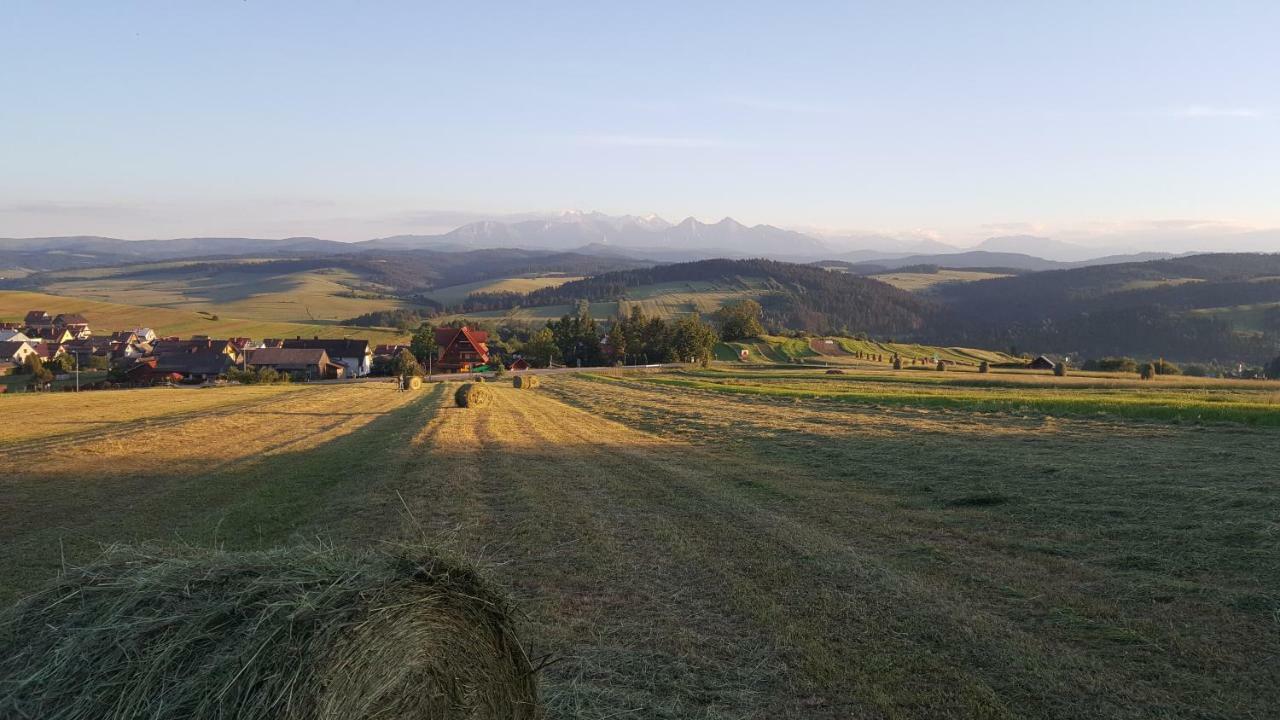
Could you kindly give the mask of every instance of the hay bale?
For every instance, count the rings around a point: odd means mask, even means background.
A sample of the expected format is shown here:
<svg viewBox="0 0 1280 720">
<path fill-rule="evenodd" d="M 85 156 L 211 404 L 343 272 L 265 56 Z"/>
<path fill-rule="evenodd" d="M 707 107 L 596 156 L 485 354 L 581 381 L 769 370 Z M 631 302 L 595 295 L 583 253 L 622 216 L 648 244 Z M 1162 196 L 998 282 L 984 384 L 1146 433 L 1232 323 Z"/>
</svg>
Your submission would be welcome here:
<svg viewBox="0 0 1280 720">
<path fill-rule="evenodd" d="M 507 602 L 468 567 L 429 557 L 345 553 L 319 547 L 236 553 L 185 548 L 176 549 L 114 548 L 89 567 L 68 570 L 59 581 L 0 615 L 0 717 L 81 720 L 120 718 L 215 720 L 327 720 L 373 718 L 540 718 L 535 672 L 515 636 Z"/>
<path fill-rule="evenodd" d="M 423 382 L 421 378 L 417 376 L 414 376 L 409 379 L 409 389 L 413 390 L 417 390 L 421 388 Z"/>
<path fill-rule="evenodd" d="M 519 375 L 513 378 L 513 387 L 517 389 L 532 389 L 538 387 L 540 384 L 540 379 L 534 375 Z"/>
<path fill-rule="evenodd" d="M 460 386 L 455 393 L 455 403 L 458 407 L 467 408 L 477 408 L 489 405 L 492 400 L 492 390 L 481 384 L 467 383 Z"/>
</svg>

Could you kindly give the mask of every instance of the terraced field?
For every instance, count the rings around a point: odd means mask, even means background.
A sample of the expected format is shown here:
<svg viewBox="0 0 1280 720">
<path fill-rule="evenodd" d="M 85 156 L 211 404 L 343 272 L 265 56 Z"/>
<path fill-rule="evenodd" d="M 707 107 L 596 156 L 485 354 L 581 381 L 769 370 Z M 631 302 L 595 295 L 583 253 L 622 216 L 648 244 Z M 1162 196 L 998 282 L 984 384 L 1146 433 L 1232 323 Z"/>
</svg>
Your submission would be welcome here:
<svg viewBox="0 0 1280 720">
<path fill-rule="evenodd" d="M 0 397 L 0 404 L 31 421 L 0 429 L 0 597 L 11 598 L 103 542 L 163 538 L 256 548 L 299 538 L 363 545 L 424 536 L 480 561 L 519 597 L 530 654 L 550 657 L 541 680 L 552 718 L 1150 718 L 1267 717 L 1280 702 L 1280 598 L 1280 479 L 1268 470 L 1280 462 L 1276 428 L 1237 422 L 1050 412 L 1032 402 L 981 408 L 895 400 L 893 394 L 982 393 L 991 401 L 1038 393 L 1141 394 L 1126 381 L 1103 378 L 853 371 L 844 376 L 744 369 L 729 373 L 550 375 L 540 391 L 495 386 L 496 403 L 479 411 L 453 408 L 449 384 L 401 394 L 388 384 L 100 392 L 58 414 L 36 412 L 42 397 Z M 1148 391 L 1156 396 L 1203 393 L 1209 403 L 1261 402 L 1276 388 L 1260 383 L 1196 385 L 1186 379 Z M 725 389 L 757 385 L 791 392 L 743 395 Z M 855 400 L 837 396 L 865 385 L 874 392 Z"/>
</svg>

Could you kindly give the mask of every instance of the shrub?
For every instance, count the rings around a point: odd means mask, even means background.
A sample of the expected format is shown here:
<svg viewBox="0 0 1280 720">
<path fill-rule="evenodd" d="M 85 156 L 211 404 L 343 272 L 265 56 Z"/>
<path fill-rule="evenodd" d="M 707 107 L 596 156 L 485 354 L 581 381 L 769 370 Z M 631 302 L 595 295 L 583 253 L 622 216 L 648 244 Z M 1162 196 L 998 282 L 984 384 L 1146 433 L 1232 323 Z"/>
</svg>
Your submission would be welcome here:
<svg viewBox="0 0 1280 720">
<path fill-rule="evenodd" d="M 537 677 L 516 636 L 509 601 L 468 566 L 413 549 L 354 553 L 325 548 L 280 549 L 256 552 L 225 552 L 209 548 L 113 548 L 86 568 L 68 568 L 43 591 L 25 599 L 0 617 L 0 713 L 3 717 L 86 719 L 107 717 L 266 720 L 318 720 L 322 718 L 534 718 L 538 716 Z"/>
<path fill-rule="evenodd" d="M 1117 372 L 1134 373 L 1139 371 L 1139 367 L 1137 361 L 1129 357 L 1105 357 L 1098 360 L 1089 362 L 1085 364 L 1085 369 L 1109 372 Z"/>
<path fill-rule="evenodd" d="M 1187 376 L 1194 377 L 1206 377 L 1210 376 L 1211 372 L 1209 368 L 1205 366 L 1196 364 L 1186 366 L 1182 369 L 1182 373 Z"/>
<path fill-rule="evenodd" d="M 479 408 L 489 405 L 492 400 L 492 390 L 481 384 L 473 383 L 467 383 L 460 386 L 455 393 L 455 404 L 462 408 Z"/>
<path fill-rule="evenodd" d="M 495 361 L 495 367 L 494 365 L 493 375 L 495 378 L 499 378 L 503 377 L 507 373 L 506 369 L 501 361 Z"/>
</svg>

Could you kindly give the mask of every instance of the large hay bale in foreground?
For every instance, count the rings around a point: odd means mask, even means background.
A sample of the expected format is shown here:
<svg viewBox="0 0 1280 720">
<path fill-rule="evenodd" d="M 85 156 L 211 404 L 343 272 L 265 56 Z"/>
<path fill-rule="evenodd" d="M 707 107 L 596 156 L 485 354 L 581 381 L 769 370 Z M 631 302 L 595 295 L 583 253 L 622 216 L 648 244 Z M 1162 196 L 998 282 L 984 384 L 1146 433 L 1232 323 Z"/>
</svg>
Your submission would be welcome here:
<svg viewBox="0 0 1280 720">
<path fill-rule="evenodd" d="M 538 387 L 540 384 L 540 379 L 534 375 L 519 375 L 513 378 L 513 387 L 517 389 L 532 389 Z"/>
<path fill-rule="evenodd" d="M 408 385 L 409 389 L 413 390 L 417 390 L 421 388 L 423 383 L 422 379 L 418 376 L 414 376 L 409 379 Z"/>
<path fill-rule="evenodd" d="M 432 558 L 349 553 L 311 548 L 239 553 L 204 550 L 113 549 L 92 566 L 68 570 L 62 579 L 0 615 L 0 717 L 48 720 L 163 719 L 206 720 L 334 720 L 372 718 L 500 719 L 540 717 L 535 673 L 514 634 L 506 602 L 469 568 Z"/>
<path fill-rule="evenodd" d="M 482 384 L 468 383 L 459 387 L 455 393 L 455 402 L 458 407 L 467 408 L 477 408 L 489 405 L 492 400 L 492 390 Z"/>
</svg>

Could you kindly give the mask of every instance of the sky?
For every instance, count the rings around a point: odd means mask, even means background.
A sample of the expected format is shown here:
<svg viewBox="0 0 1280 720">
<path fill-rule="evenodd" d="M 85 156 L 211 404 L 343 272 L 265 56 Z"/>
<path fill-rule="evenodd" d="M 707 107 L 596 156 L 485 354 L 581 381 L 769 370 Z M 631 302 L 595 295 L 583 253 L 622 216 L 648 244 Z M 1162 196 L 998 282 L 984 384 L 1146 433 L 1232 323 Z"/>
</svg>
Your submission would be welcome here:
<svg viewBox="0 0 1280 720">
<path fill-rule="evenodd" d="M 831 233 L 884 233 L 931 237 L 965 246 L 990 235 L 1032 233 L 1076 240 L 1176 233 L 1229 245 L 1238 234 L 1280 228 L 1280 2 L 706 2 L 582 3 L 262 2 L 7 1 L 0 4 L 0 237 L 96 234 L 134 239 L 183 236 L 316 236 L 342 240 L 440 231 L 473 219 L 568 209 L 736 220 Z"/>
</svg>

